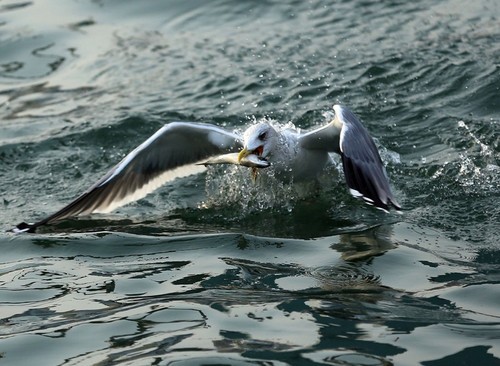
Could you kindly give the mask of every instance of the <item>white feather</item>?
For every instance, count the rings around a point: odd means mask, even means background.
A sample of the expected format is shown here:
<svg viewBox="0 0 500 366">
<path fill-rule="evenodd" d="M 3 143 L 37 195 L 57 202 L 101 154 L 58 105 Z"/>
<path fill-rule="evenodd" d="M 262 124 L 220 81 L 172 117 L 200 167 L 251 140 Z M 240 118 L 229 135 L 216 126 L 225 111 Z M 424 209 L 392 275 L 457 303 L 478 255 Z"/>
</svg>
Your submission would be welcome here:
<svg viewBox="0 0 500 366">
<path fill-rule="evenodd" d="M 172 181 L 175 179 L 185 177 L 203 172 L 207 169 L 202 165 L 190 164 L 192 165 L 182 166 L 166 172 L 153 179 L 142 187 L 131 194 L 126 196 L 120 200 L 113 200 L 108 206 L 95 210 L 96 213 L 108 213 L 126 204 L 139 200 L 168 182 Z"/>
</svg>

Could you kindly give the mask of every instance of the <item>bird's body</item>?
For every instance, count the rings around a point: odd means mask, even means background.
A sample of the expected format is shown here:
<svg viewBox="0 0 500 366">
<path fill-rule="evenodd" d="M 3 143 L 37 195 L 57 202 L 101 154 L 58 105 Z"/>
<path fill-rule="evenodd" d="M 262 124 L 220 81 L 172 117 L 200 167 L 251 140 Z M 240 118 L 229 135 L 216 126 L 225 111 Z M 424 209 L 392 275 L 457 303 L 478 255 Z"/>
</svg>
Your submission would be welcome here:
<svg viewBox="0 0 500 366">
<path fill-rule="evenodd" d="M 40 221 L 33 224 L 20 223 L 13 232 L 34 232 L 37 227 L 73 216 L 89 214 L 95 212 L 108 212 L 127 203 L 140 199 L 163 184 L 176 178 L 200 172 L 204 169 L 203 165 L 218 164 L 230 164 L 241 165 L 253 169 L 255 178 L 260 169 L 272 169 L 275 177 L 281 180 L 298 182 L 316 179 L 331 159 L 330 153 L 340 154 L 348 187 L 354 196 L 363 198 L 366 202 L 387 211 L 390 206 L 399 209 L 399 205 L 392 195 L 383 165 L 373 140 L 354 114 L 346 108 L 334 105 L 335 118 L 325 126 L 305 133 L 289 128 L 278 128 L 266 122 L 256 124 L 248 128 L 242 136 L 213 125 L 188 122 L 175 122 L 167 124 L 129 154 L 96 183 L 72 202 L 55 213 Z"/>
<path fill-rule="evenodd" d="M 267 129 L 269 134 L 276 136 L 276 141 L 273 142 L 274 146 L 268 155 L 263 155 L 273 169 L 273 175 L 284 181 L 300 182 L 315 179 L 324 169 L 326 165 L 331 159 L 328 151 L 321 149 L 304 149 L 300 147 L 300 138 L 305 135 L 297 130 L 287 127 L 274 126 L 266 122 L 251 127 L 246 131 L 249 136 L 258 126 L 261 129 Z"/>
</svg>

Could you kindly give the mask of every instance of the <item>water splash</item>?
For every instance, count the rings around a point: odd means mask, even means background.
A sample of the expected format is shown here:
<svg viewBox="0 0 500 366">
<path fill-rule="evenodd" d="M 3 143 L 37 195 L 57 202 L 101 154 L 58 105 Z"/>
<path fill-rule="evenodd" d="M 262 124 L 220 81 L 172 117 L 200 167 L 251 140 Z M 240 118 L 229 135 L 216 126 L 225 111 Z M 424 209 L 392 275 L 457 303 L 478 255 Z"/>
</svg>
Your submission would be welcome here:
<svg viewBox="0 0 500 366">
<path fill-rule="evenodd" d="M 325 192 L 339 184 L 343 173 L 342 164 L 338 155 L 332 153 L 330 161 L 325 168 L 324 172 L 314 180 L 307 182 L 294 182 L 292 178 L 287 176 L 287 172 L 283 167 L 275 168 L 271 167 L 258 170 L 255 181 L 252 177 L 252 170 L 245 167 L 230 165 L 208 167 L 206 178 L 205 188 L 207 199 L 200 204 L 198 208 L 229 207 L 237 207 L 237 211 L 244 216 L 253 213 L 268 210 L 292 212 L 297 202 Z M 291 122 L 280 123 L 273 119 L 267 117 L 258 119 L 253 116 L 250 121 L 254 124 L 263 122 L 268 123 L 275 129 L 284 135 L 293 134 L 298 134 L 302 131 Z M 376 140 L 381 157 L 385 165 L 396 165 L 402 162 L 399 154 L 386 148 Z M 290 138 L 282 137 L 281 145 L 286 149 L 290 149 L 285 154 L 293 154 L 293 149 L 297 148 Z M 324 119 L 319 125 L 323 125 L 332 119 L 333 112 L 327 111 L 323 113 Z M 244 131 L 235 131 L 240 133 Z"/>
<path fill-rule="evenodd" d="M 474 134 L 463 120 L 459 120 L 461 121 L 458 121 L 458 127 L 464 129 L 469 137 L 480 147 L 480 153 L 483 157 L 487 158 L 492 156 L 493 154 L 492 150 L 485 144 L 476 136 Z"/>
<path fill-rule="evenodd" d="M 206 201 L 202 202 L 201 207 L 228 206 L 237 206 L 243 215 L 254 212 L 270 209 L 275 209 L 284 210 L 289 212 L 293 209 L 294 203 L 300 196 L 301 191 L 291 182 L 286 183 L 276 177 L 276 173 L 274 169 L 270 168 L 258 171 L 255 182 L 252 177 L 252 171 L 248 168 L 237 166 L 228 166 L 222 167 L 218 167 L 210 167 L 207 173 L 205 189 L 208 197 Z"/>
<path fill-rule="evenodd" d="M 480 140 L 462 119 L 458 123 L 458 127 L 464 130 L 468 139 L 472 140 L 474 147 L 479 147 L 479 153 L 470 153 L 464 152 L 459 154 L 457 181 L 461 186 L 468 189 L 473 193 L 477 193 L 477 191 L 496 192 L 500 186 L 499 175 L 500 167 L 496 164 L 494 151 L 487 145 Z"/>
<path fill-rule="evenodd" d="M 296 201 L 302 197 L 310 195 L 310 184 L 295 184 L 292 179 L 285 181 L 277 174 L 283 174 L 272 167 L 256 170 L 255 180 L 252 176 L 252 170 L 242 166 L 225 165 L 227 166 L 212 166 L 208 169 L 205 188 L 208 199 L 200 204 L 200 208 L 224 206 L 236 206 L 243 215 L 270 209 L 291 212 Z M 283 124 L 271 118 L 260 118 L 250 117 L 251 124 L 256 124 L 264 122 L 269 124 L 275 129 L 283 133 L 287 131 L 297 134 L 300 130 L 290 122 Z M 281 145 L 291 148 L 285 142 L 281 141 Z"/>
</svg>

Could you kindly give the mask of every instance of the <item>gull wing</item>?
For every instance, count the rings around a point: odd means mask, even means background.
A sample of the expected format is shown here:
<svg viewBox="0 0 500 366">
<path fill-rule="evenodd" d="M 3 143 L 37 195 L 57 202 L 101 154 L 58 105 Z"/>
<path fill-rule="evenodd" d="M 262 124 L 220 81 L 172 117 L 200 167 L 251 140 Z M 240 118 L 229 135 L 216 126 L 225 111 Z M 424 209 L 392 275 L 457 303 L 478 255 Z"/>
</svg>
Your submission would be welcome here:
<svg viewBox="0 0 500 366">
<path fill-rule="evenodd" d="M 300 146 L 307 149 L 317 149 L 340 154 L 342 161 L 346 182 L 353 196 L 362 198 L 367 203 L 387 211 L 391 205 L 398 210 L 401 208 L 391 192 L 387 175 L 378 151 L 372 138 L 355 114 L 347 108 L 339 105 L 334 105 L 335 119 L 327 125 L 303 135 L 299 139 Z"/>
<path fill-rule="evenodd" d="M 121 206 L 142 198 L 165 183 L 174 179 L 204 171 L 204 167 L 196 164 L 203 160 L 218 154 L 237 151 L 243 147 L 239 136 L 216 126 L 208 124 L 185 122 L 174 122 L 164 126 L 130 153 L 89 189 L 69 204 L 50 216 L 34 224 L 21 223 L 12 231 L 17 232 L 34 232 L 37 227 L 69 217 L 96 212 L 109 212 Z"/>
</svg>

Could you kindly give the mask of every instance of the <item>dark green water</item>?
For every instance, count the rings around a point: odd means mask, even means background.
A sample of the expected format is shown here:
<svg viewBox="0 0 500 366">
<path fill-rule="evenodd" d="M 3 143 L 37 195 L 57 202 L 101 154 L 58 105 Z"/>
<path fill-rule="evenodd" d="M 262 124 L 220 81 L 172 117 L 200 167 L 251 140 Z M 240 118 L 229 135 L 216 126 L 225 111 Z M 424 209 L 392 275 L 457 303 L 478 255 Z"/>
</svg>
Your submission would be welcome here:
<svg viewBox="0 0 500 366">
<path fill-rule="evenodd" d="M 250 182 L 243 176 L 216 171 L 175 181 L 140 201 L 108 214 L 66 221 L 33 235 L 0 234 L 0 364 L 17 365 L 201 365 L 500 365 L 500 4 L 496 1 L 236 1 L 4 1 L 0 3 L 0 226 L 6 230 L 23 220 L 33 221 L 53 212 L 88 187 L 126 154 L 168 121 L 181 120 L 212 122 L 232 129 L 245 127 L 257 119 L 266 118 L 307 128 L 324 124 L 334 103 L 346 104 L 359 115 L 378 143 L 404 214 L 384 214 L 349 197 L 341 175 L 332 174 L 319 194 L 289 201 L 286 188 L 248 197 L 242 191 Z"/>
</svg>

